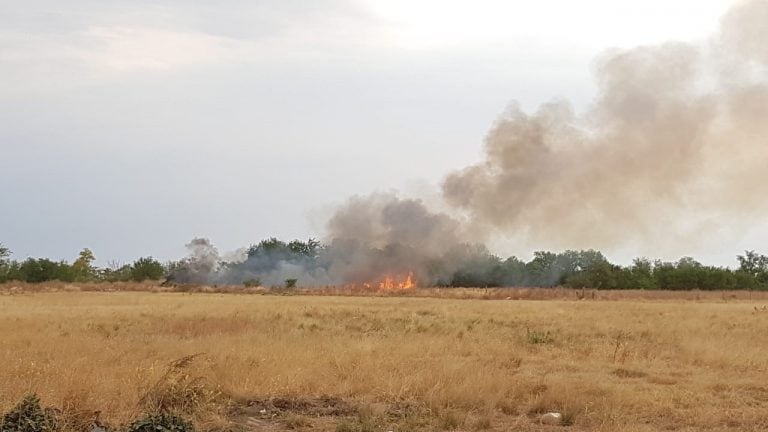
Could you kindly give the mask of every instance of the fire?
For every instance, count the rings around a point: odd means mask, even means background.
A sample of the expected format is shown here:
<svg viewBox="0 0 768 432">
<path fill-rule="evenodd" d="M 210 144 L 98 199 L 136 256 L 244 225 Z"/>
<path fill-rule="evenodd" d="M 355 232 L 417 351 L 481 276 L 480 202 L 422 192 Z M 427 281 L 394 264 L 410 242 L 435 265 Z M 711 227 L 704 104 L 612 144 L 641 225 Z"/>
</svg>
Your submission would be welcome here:
<svg viewBox="0 0 768 432">
<path fill-rule="evenodd" d="M 368 291 L 373 291 L 377 290 L 382 291 L 397 291 L 408 290 L 416 288 L 416 280 L 413 275 L 413 272 L 408 272 L 408 275 L 387 275 L 374 281 L 357 284 L 353 284 L 351 288 L 362 288 Z"/>
<path fill-rule="evenodd" d="M 398 278 L 390 276 L 389 275 L 383 278 L 378 284 L 379 289 L 384 290 L 404 290 L 411 289 L 417 287 L 414 281 L 413 272 L 409 272 L 406 278 Z M 370 286 L 369 284 L 366 285 Z"/>
</svg>

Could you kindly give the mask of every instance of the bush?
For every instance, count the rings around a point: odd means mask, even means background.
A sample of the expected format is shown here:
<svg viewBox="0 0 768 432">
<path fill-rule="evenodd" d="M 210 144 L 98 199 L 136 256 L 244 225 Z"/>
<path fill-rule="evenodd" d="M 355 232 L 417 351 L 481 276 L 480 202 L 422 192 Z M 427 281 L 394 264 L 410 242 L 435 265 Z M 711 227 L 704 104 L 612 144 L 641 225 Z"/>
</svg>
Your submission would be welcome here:
<svg viewBox="0 0 768 432">
<path fill-rule="evenodd" d="M 258 278 L 250 278 L 252 279 L 244 280 L 243 285 L 247 288 L 251 288 L 260 287 L 261 285 L 261 280 Z"/>
<path fill-rule="evenodd" d="M 194 432 L 194 428 L 191 422 L 186 421 L 182 417 L 172 414 L 166 414 L 151 414 L 133 422 L 128 428 L 128 432 Z"/>
<path fill-rule="evenodd" d="M 157 280 L 162 279 L 165 273 L 164 269 L 161 263 L 151 257 L 143 257 L 134 262 L 130 269 L 131 279 L 135 281 L 140 282 L 147 280 Z"/>
<path fill-rule="evenodd" d="M 27 395 L 19 404 L 10 411 L 4 415 L 0 424 L 0 432 L 52 432 L 56 430 L 57 424 L 56 418 L 52 410 L 41 407 L 39 398 L 35 395 Z"/>
<path fill-rule="evenodd" d="M 124 265 L 114 262 L 107 268 L 99 269 L 98 274 L 99 279 L 105 282 L 126 282 L 132 280 L 132 266 L 127 264 Z"/>
<path fill-rule="evenodd" d="M 54 280 L 58 280 L 64 282 L 73 282 L 75 278 L 75 273 L 71 266 L 64 262 L 57 262 L 43 258 L 38 259 L 30 258 L 19 264 L 17 279 L 32 283 L 39 283 Z"/>
<path fill-rule="evenodd" d="M 534 345 L 541 344 L 548 344 L 554 342 L 553 334 L 549 331 L 544 332 L 530 329 L 526 329 L 526 336 L 529 343 Z"/>
</svg>

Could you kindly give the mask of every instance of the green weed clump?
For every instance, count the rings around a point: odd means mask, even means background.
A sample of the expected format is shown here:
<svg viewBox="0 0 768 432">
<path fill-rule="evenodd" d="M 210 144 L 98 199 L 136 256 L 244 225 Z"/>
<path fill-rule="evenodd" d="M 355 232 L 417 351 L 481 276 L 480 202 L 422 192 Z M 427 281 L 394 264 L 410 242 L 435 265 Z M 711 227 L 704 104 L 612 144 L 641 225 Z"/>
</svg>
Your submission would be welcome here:
<svg viewBox="0 0 768 432">
<path fill-rule="evenodd" d="M 23 400 L 10 411 L 4 415 L 0 424 L 0 432 L 54 432 L 57 427 L 57 420 L 53 410 L 41 407 L 39 398 L 35 395 L 26 395 Z"/>
<path fill-rule="evenodd" d="M 549 344 L 554 342 L 554 335 L 549 331 L 540 331 L 528 329 L 526 331 L 526 336 L 529 343 L 534 345 L 543 344 Z"/>
<path fill-rule="evenodd" d="M 181 417 L 174 414 L 159 413 L 161 414 L 151 414 L 133 422 L 128 428 L 127 432 L 194 432 L 194 428 L 192 424 Z"/>
</svg>

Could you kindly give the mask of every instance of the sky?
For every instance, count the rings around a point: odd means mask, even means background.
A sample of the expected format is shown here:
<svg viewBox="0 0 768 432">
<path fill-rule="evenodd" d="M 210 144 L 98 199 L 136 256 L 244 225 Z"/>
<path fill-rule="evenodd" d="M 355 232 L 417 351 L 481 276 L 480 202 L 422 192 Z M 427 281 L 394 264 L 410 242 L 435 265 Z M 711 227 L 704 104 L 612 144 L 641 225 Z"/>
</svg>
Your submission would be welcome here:
<svg viewBox="0 0 768 432">
<path fill-rule="evenodd" d="M 715 32 L 729 0 L 568 1 L 564 0 L 522 1 L 355 0 L 341 1 L 182 1 L 48 0 L 0 1 L 0 231 L 0 242 L 13 250 L 15 259 L 38 256 L 72 260 L 83 247 L 92 248 L 99 264 L 126 262 L 147 254 L 165 260 L 184 256 L 184 244 L 196 236 L 208 237 L 224 252 L 270 237 L 291 238 L 322 237 L 324 223 L 335 207 L 352 195 L 395 190 L 406 195 L 429 197 L 446 173 L 481 160 L 483 139 L 499 114 L 514 100 L 528 111 L 549 100 L 568 99 L 577 110 L 587 108 L 596 94 L 592 78 L 595 57 L 612 48 L 656 44 L 669 40 L 698 41 Z M 740 239 L 718 251 L 690 251 L 718 264 L 728 264 L 747 244 Z M 515 248 L 496 245 L 503 252 Z"/>
</svg>

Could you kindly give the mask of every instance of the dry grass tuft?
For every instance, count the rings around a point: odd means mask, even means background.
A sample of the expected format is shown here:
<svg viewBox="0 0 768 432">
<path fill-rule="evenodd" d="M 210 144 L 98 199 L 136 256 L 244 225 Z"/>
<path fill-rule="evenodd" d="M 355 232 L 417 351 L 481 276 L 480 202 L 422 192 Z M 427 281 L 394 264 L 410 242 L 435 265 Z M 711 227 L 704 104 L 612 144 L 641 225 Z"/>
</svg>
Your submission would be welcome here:
<svg viewBox="0 0 768 432">
<path fill-rule="evenodd" d="M 211 383 L 199 366 L 200 359 L 204 359 L 202 352 L 182 357 L 170 363 L 165 373 L 144 394 L 139 400 L 138 405 L 141 410 L 152 413 L 176 413 L 191 414 L 198 413 L 202 410 L 209 407 L 221 399 L 221 393 L 215 384 Z"/>
<path fill-rule="evenodd" d="M 103 426 L 100 417 L 101 413 L 91 401 L 88 394 L 82 390 L 73 390 L 64 396 L 61 405 L 61 410 L 59 414 L 59 426 L 61 432 L 88 432 L 92 427 L 99 426 Z"/>
<path fill-rule="evenodd" d="M 310 420 L 306 417 L 300 414 L 289 413 L 283 418 L 283 422 L 288 429 L 295 430 L 310 427 L 312 424 Z"/>
<path fill-rule="evenodd" d="M 620 378 L 642 378 L 647 376 L 647 373 L 640 371 L 622 368 L 618 368 L 613 371 L 613 374 Z"/>
</svg>

